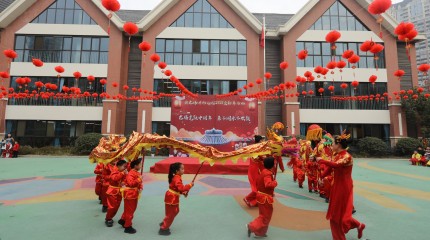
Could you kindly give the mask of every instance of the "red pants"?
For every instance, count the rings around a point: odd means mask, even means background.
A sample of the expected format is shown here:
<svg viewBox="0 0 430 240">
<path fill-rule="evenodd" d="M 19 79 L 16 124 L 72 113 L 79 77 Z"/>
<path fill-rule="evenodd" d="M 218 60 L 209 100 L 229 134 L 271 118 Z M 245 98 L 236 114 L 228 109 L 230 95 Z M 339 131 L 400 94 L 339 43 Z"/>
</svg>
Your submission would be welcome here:
<svg viewBox="0 0 430 240">
<path fill-rule="evenodd" d="M 317 181 L 316 178 L 312 178 L 308 177 L 308 189 L 311 190 L 317 191 L 318 189 Z"/>
<path fill-rule="evenodd" d="M 105 220 L 112 220 L 112 219 L 116 214 L 121 204 L 122 199 L 122 195 L 120 194 L 116 194 L 118 195 L 107 195 L 108 210 L 106 216 Z"/>
<path fill-rule="evenodd" d="M 297 175 L 297 171 L 293 168 L 293 178 L 294 182 L 296 182 L 298 177 Z"/>
<path fill-rule="evenodd" d="M 176 205 L 165 204 L 165 217 L 162 224 L 161 229 L 165 230 L 169 229 L 175 218 L 179 212 L 179 205 L 180 204 Z"/>
<path fill-rule="evenodd" d="M 125 221 L 124 228 L 126 228 L 132 226 L 132 220 L 134 216 L 134 213 L 137 207 L 138 199 L 124 199 L 124 212 L 121 219 L 122 219 Z"/>
<path fill-rule="evenodd" d="M 300 187 L 303 186 L 303 183 L 305 179 L 305 174 L 302 172 L 304 171 L 298 170 L 297 175 L 298 184 Z"/>
<path fill-rule="evenodd" d="M 346 240 L 346 238 L 345 234 L 349 232 L 349 230 L 356 228 L 357 228 L 360 226 L 360 222 L 359 222 L 355 219 L 351 217 L 352 218 L 348 221 L 343 222 L 345 223 L 338 224 L 336 221 L 330 220 L 330 224 L 333 240 Z"/>
<path fill-rule="evenodd" d="M 101 193 L 102 205 L 104 206 L 108 206 L 107 197 L 107 196 L 106 192 L 109 186 L 110 185 L 103 185 L 101 189 Z"/>
<path fill-rule="evenodd" d="M 101 196 L 102 186 L 103 184 L 100 182 L 96 182 L 95 189 L 95 193 L 96 195 L 101 197 L 100 194 Z"/>
<path fill-rule="evenodd" d="M 270 221 L 272 216 L 273 210 L 273 205 L 271 204 L 266 203 L 264 204 L 258 204 L 259 210 L 259 216 L 250 223 L 249 224 L 249 229 L 257 236 L 263 236 L 267 233 Z"/>
</svg>

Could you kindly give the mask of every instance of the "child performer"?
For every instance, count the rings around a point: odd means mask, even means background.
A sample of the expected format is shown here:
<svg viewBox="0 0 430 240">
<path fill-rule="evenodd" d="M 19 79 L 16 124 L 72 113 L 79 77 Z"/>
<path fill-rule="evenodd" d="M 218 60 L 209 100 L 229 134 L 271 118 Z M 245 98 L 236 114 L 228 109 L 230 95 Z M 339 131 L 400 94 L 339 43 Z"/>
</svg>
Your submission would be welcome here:
<svg viewBox="0 0 430 240">
<path fill-rule="evenodd" d="M 319 165 L 316 161 L 315 157 L 314 156 L 310 156 L 310 161 L 306 164 L 308 183 L 308 189 L 310 193 L 314 192 L 318 192 L 317 180 L 318 178 Z"/>
<path fill-rule="evenodd" d="M 122 183 L 126 176 L 127 172 L 126 167 L 128 163 L 124 160 L 119 160 L 116 165 L 112 170 L 112 172 L 109 178 L 109 186 L 106 193 L 107 197 L 108 208 L 105 220 L 106 227 L 113 227 L 113 221 L 112 219 L 116 214 L 120 206 L 122 199 L 121 191 L 120 190 Z"/>
<path fill-rule="evenodd" d="M 130 163 L 131 171 L 127 175 L 124 182 L 126 188 L 122 189 L 124 201 L 124 212 L 121 219 L 117 222 L 122 225 L 123 225 L 125 233 L 133 234 L 137 232 L 132 226 L 132 221 L 135 211 L 137 207 L 139 197 L 141 192 L 143 188 L 142 179 L 140 172 L 139 172 L 142 166 L 142 158 L 135 160 Z"/>
<path fill-rule="evenodd" d="M 111 165 L 115 163 L 110 163 L 106 165 L 103 165 L 102 176 L 103 181 L 101 191 L 102 208 L 102 212 L 107 212 L 108 208 L 107 197 L 106 192 L 109 186 L 109 177 L 111 173 L 111 169 L 114 167 Z"/>
<path fill-rule="evenodd" d="M 18 142 L 19 141 L 15 141 L 15 142 L 12 149 L 13 151 L 13 156 L 11 157 L 16 158 L 18 157 L 18 153 L 20 148 L 20 146 Z"/>
<path fill-rule="evenodd" d="M 303 188 L 303 183 L 305 180 L 305 174 L 304 170 L 303 161 L 298 158 L 296 158 L 294 168 L 297 174 L 297 179 L 299 187 L 299 188 Z"/>
<path fill-rule="evenodd" d="M 187 184 L 188 185 L 183 185 L 181 176 L 184 174 L 184 166 L 181 162 L 177 162 L 170 165 L 168 179 L 169 184 L 169 188 L 165 195 L 165 217 L 162 223 L 160 223 L 159 235 L 164 235 L 166 236 L 171 234 L 170 227 L 179 212 L 179 199 L 181 194 L 186 195 L 191 188 L 193 187 L 193 183 Z"/>
<path fill-rule="evenodd" d="M 253 207 L 257 206 L 256 197 L 257 194 L 256 181 L 261 171 L 264 169 L 262 156 L 257 158 L 249 158 L 250 164 L 249 163 L 248 174 L 248 179 L 251 187 L 251 191 L 243 200 L 246 204 L 249 207 Z M 263 138 L 263 137 L 259 135 L 255 135 L 254 137 L 255 139 L 255 143 L 260 143 L 260 142 Z"/>
<path fill-rule="evenodd" d="M 420 162 L 422 155 L 421 157 L 421 153 L 420 155 L 417 150 L 415 150 L 410 160 L 411 164 L 414 165 L 418 165 L 418 163 Z"/>
<path fill-rule="evenodd" d="M 98 163 L 95 168 L 94 170 L 94 174 L 96 174 L 96 176 L 95 183 L 96 181 L 95 188 L 95 194 L 99 197 L 100 203 L 101 205 L 102 201 L 102 193 L 103 179 L 102 174 L 104 166 L 103 163 Z"/>
<path fill-rule="evenodd" d="M 332 170 L 334 173 L 334 181 L 330 195 L 330 200 L 326 218 L 330 221 L 332 236 L 334 240 L 346 240 L 345 234 L 350 230 L 356 228 L 358 229 L 358 239 L 361 239 L 365 228 L 365 224 L 358 221 L 352 217 L 353 208 L 353 183 L 352 176 L 353 160 L 351 155 L 346 150 L 348 146 L 347 140 L 349 139 L 350 135 L 344 132 L 342 135 L 337 137 L 333 146 L 333 150 L 335 154 L 333 161 L 321 160 L 317 163 L 323 164 L 329 167 L 329 171 L 324 174 L 329 174 Z"/>
<path fill-rule="evenodd" d="M 253 232 L 256 237 L 267 237 L 266 233 L 267 233 L 270 221 L 272 216 L 273 210 L 273 202 L 274 190 L 277 185 L 277 181 L 273 177 L 273 173 L 271 170 L 274 165 L 274 157 L 267 157 L 264 161 L 264 165 L 265 169 L 262 171 L 257 180 L 257 199 L 259 210 L 259 216 L 247 225 L 248 233 L 249 238 Z"/>
</svg>

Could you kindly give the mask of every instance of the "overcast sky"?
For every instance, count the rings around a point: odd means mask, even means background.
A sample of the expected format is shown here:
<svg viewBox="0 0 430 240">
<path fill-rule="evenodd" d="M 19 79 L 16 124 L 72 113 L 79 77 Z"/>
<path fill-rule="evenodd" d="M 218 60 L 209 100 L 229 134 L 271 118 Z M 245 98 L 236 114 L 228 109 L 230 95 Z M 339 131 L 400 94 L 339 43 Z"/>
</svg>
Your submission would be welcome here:
<svg viewBox="0 0 430 240">
<path fill-rule="evenodd" d="M 306 4 L 307 0 L 240 0 L 251 12 L 258 13 L 287 13 L 294 14 L 302 7 Z M 121 9 L 149 10 L 151 10 L 162 0 L 118 0 L 121 4 Z M 393 3 L 401 2 L 403 0 L 393 0 Z"/>
</svg>

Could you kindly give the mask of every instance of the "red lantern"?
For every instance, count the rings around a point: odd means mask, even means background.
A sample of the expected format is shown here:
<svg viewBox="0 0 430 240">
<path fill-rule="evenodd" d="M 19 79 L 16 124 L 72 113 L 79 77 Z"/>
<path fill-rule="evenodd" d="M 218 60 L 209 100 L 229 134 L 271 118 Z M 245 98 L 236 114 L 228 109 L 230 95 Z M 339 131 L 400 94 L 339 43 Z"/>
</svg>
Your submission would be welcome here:
<svg viewBox="0 0 430 240">
<path fill-rule="evenodd" d="M 357 88 L 359 86 L 359 82 L 358 81 L 354 81 L 350 84 L 355 88 Z"/>
<path fill-rule="evenodd" d="M 328 89 L 330 92 L 334 92 L 335 88 L 332 84 L 331 86 L 328 87 Z"/>
<path fill-rule="evenodd" d="M 165 70 L 164 74 L 168 77 L 172 75 L 172 71 L 170 70 Z"/>
<path fill-rule="evenodd" d="M 272 74 L 270 72 L 266 72 L 264 75 L 265 79 L 269 80 L 270 79 L 272 78 Z"/>
<path fill-rule="evenodd" d="M 283 71 L 284 70 L 288 68 L 288 63 L 285 61 L 284 61 L 280 63 L 280 67 Z"/>
<path fill-rule="evenodd" d="M 119 10 L 120 8 L 120 3 L 116 0 L 102 0 L 102 4 L 109 12 L 108 16 L 107 14 L 109 21 L 108 30 L 108 34 L 110 34 L 110 23 L 112 15 L 112 12 L 115 12 Z"/>
<path fill-rule="evenodd" d="M 398 77 L 398 80 L 402 79 L 400 78 L 406 73 L 402 70 L 398 70 L 394 72 L 394 76 Z"/>
<path fill-rule="evenodd" d="M 335 69 L 337 65 L 337 62 L 335 61 L 331 61 L 327 63 L 326 68 L 331 69 Z"/>
<path fill-rule="evenodd" d="M 355 55 L 352 55 L 349 59 L 348 57 L 348 62 L 352 64 L 353 64 L 357 63 L 360 59 L 360 58 L 359 56 L 354 54 Z"/>
<path fill-rule="evenodd" d="M 114 88 L 118 87 L 118 83 L 117 82 L 113 82 L 112 85 Z"/>
<path fill-rule="evenodd" d="M 129 36 L 135 35 L 139 31 L 138 26 L 134 23 L 130 22 L 126 22 L 123 26 L 124 31 L 129 34 Z"/>
<path fill-rule="evenodd" d="M 406 92 L 410 95 L 414 94 L 413 93 L 413 89 L 412 91 L 411 89 Z"/>
<path fill-rule="evenodd" d="M 430 64 L 421 64 L 418 68 L 418 69 L 421 73 L 422 71 L 424 75 L 427 75 L 427 71 L 428 72 L 430 68 Z"/>
<path fill-rule="evenodd" d="M 375 84 L 376 80 L 377 80 L 377 76 L 373 75 L 372 74 L 369 78 L 369 82 L 373 84 Z"/>
<path fill-rule="evenodd" d="M 257 79 L 256 82 L 257 84 L 261 84 L 263 82 L 261 78 Z"/>
<path fill-rule="evenodd" d="M 107 82 L 107 80 L 105 79 L 101 79 L 100 82 L 101 85 L 105 85 Z"/>
<path fill-rule="evenodd" d="M 139 49 L 144 52 L 146 52 L 150 50 L 151 48 L 151 44 L 145 41 L 141 42 L 139 45 Z"/>
<path fill-rule="evenodd" d="M 376 44 L 372 41 L 367 41 L 363 42 L 360 46 L 360 51 L 366 52 L 370 51 L 370 49 Z"/>
<path fill-rule="evenodd" d="M 418 98 L 418 94 L 417 96 L 416 94 L 411 97 L 415 100 L 419 99 Z"/>
<path fill-rule="evenodd" d="M 159 61 L 158 66 L 160 69 L 165 69 L 167 66 L 168 65 L 164 62 L 160 62 Z"/>
<path fill-rule="evenodd" d="M 417 92 L 420 93 L 424 92 L 424 88 L 420 87 L 418 89 L 417 87 Z"/>
<path fill-rule="evenodd" d="M 307 59 L 306 58 L 308 55 L 308 51 L 306 50 L 302 50 L 298 53 L 298 58 L 301 60 Z"/>
<path fill-rule="evenodd" d="M 35 86 L 39 89 L 43 87 L 44 86 L 43 82 L 39 81 L 37 81 L 36 83 L 35 81 Z"/>
<path fill-rule="evenodd" d="M 344 83 L 342 83 L 341 86 L 342 89 L 344 89 L 348 88 L 348 84 Z"/>
<path fill-rule="evenodd" d="M 254 82 L 253 84 L 252 82 L 248 84 L 248 87 L 252 88 L 254 86 Z"/>
<path fill-rule="evenodd" d="M 37 67 L 42 67 L 44 63 L 40 59 L 34 58 L 32 60 L 33 65 Z"/>
<path fill-rule="evenodd" d="M 414 29 L 411 30 L 411 31 L 404 35 L 399 35 L 398 38 L 400 41 L 403 41 L 407 43 L 413 40 L 418 35 L 418 31 Z"/>
<path fill-rule="evenodd" d="M 373 45 L 370 50 L 371 53 L 376 54 L 380 52 L 384 49 L 384 46 L 380 44 L 377 43 Z"/>
<path fill-rule="evenodd" d="M 430 93 L 429 95 L 428 93 L 424 95 L 427 100 L 430 96 Z"/>
<path fill-rule="evenodd" d="M 405 35 L 407 34 L 414 29 L 414 24 L 409 22 L 402 22 L 395 28 L 394 32 L 395 34 L 400 36 L 401 35 Z"/>
<path fill-rule="evenodd" d="M 155 53 L 150 56 L 150 60 L 154 62 L 155 63 L 159 61 L 160 60 L 160 56 L 157 54 Z"/>
<path fill-rule="evenodd" d="M 326 42 L 333 44 L 338 40 L 341 36 L 340 32 L 336 31 L 337 30 L 333 30 L 331 31 L 327 34 L 325 38 L 326 40 Z"/>
<path fill-rule="evenodd" d="M 378 20 L 377 18 L 377 23 L 379 23 L 380 27 L 380 37 L 382 37 L 382 26 L 381 26 L 383 19 L 381 15 L 382 14 L 386 12 L 391 6 L 392 5 L 392 1 L 390 0 L 374 0 L 368 7 L 368 12 L 374 15 L 379 15 Z"/>
<path fill-rule="evenodd" d="M 354 55 L 354 51 L 350 50 L 346 50 L 346 52 L 345 50 L 342 56 L 342 58 L 347 59 L 348 59 L 352 56 Z"/>
<path fill-rule="evenodd" d="M 0 72 L 0 77 L 6 79 L 10 77 L 9 73 L 7 72 Z"/>
<path fill-rule="evenodd" d="M 128 85 L 124 85 L 123 88 L 126 92 L 129 88 L 129 86 Z"/>
<path fill-rule="evenodd" d="M 74 78 L 77 80 L 79 80 L 80 77 L 81 79 L 82 75 L 80 72 L 77 71 L 73 73 Z"/>
<path fill-rule="evenodd" d="M 302 94 L 304 97 L 305 95 L 306 97 L 307 93 L 306 91 L 302 91 L 301 95 Z"/>
<path fill-rule="evenodd" d="M 341 69 L 345 67 L 346 66 L 346 62 L 345 62 L 341 60 L 337 62 L 337 68 Z"/>
<path fill-rule="evenodd" d="M 15 51 L 8 49 L 9 50 L 4 50 L 4 52 L 3 52 L 6 57 L 12 59 L 16 59 L 14 58 L 18 57 L 18 55 Z"/>
<path fill-rule="evenodd" d="M 310 71 L 306 71 L 304 74 L 305 77 L 308 78 L 312 76 L 312 73 Z"/>
<path fill-rule="evenodd" d="M 309 90 L 308 94 L 312 96 L 314 95 L 314 91 L 313 90 Z"/>
<path fill-rule="evenodd" d="M 318 74 L 321 74 L 323 72 L 323 68 L 320 66 L 318 66 L 314 68 L 314 72 Z"/>
<path fill-rule="evenodd" d="M 319 88 L 318 91 L 320 93 L 321 97 L 324 92 L 325 91 L 324 88 Z"/>
<path fill-rule="evenodd" d="M 66 70 L 61 66 L 56 66 L 55 69 L 56 72 L 60 74 L 64 72 Z"/>
</svg>

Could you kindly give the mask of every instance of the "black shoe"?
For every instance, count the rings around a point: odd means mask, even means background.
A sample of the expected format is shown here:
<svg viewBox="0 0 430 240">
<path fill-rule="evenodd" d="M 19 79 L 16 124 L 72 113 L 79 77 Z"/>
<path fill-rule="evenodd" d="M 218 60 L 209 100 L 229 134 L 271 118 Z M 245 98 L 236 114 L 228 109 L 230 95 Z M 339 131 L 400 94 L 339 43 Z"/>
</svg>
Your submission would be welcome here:
<svg viewBox="0 0 430 240">
<path fill-rule="evenodd" d="M 329 198 L 325 198 L 325 202 L 328 203 L 329 203 Z"/>
<path fill-rule="evenodd" d="M 114 220 L 106 220 L 105 223 L 107 227 L 112 227 L 114 222 L 112 221 Z"/>
<path fill-rule="evenodd" d="M 299 188 L 303 188 L 303 186 L 299 185 Z"/>
<path fill-rule="evenodd" d="M 251 236 L 252 231 L 250 229 L 248 224 L 246 225 L 247 229 L 247 234 L 249 239 Z"/>
<path fill-rule="evenodd" d="M 121 219 L 119 221 L 118 219 L 118 224 L 119 224 L 124 227 L 125 221 L 126 220 Z"/>
<path fill-rule="evenodd" d="M 168 229 L 164 230 L 160 228 L 159 231 L 159 235 L 168 236 L 171 234 L 170 230 Z"/>
<path fill-rule="evenodd" d="M 354 210 L 353 208 L 352 214 L 355 214 L 356 212 L 355 208 Z"/>
<path fill-rule="evenodd" d="M 310 190 L 309 189 L 309 193 L 312 193 L 314 191 Z"/>
<path fill-rule="evenodd" d="M 102 200 L 101 201 L 100 199 L 99 204 L 102 204 Z"/>
<path fill-rule="evenodd" d="M 320 192 L 319 197 L 324 198 L 325 198 L 323 194 L 322 195 Z"/>
<path fill-rule="evenodd" d="M 103 206 L 102 208 L 102 212 L 105 213 L 107 212 L 108 208 L 107 206 Z"/>
<path fill-rule="evenodd" d="M 160 228 L 163 224 L 163 222 L 159 223 L 159 224 Z"/>
<path fill-rule="evenodd" d="M 133 234 L 137 232 L 136 229 L 135 229 L 131 226 L 124 229 L 125 234 L 126 233 Z"/>
</svg>

